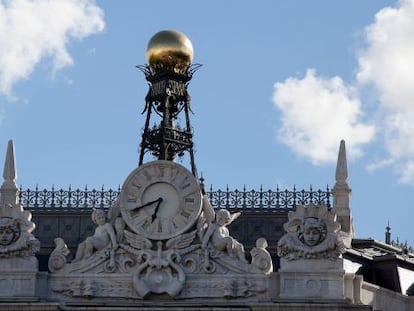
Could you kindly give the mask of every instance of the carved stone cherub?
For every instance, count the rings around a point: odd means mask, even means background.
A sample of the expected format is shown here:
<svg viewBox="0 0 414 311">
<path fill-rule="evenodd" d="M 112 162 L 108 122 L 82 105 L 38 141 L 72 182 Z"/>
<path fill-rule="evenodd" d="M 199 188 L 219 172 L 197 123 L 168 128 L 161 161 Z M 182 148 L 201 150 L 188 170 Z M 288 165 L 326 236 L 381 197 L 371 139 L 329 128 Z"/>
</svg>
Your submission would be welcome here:
<svg viewBox="0 0 414 311">
<path fill-rule="evenodd" d="M 98 225 L 93 236 L 86 238 L 86 240 L 79 244 L 75 257 L 74 262 L 76 262 L 91 256 L 94 250 L 100 250 L 106 247 L 111 246 L 113 250 L 117 249 L 118 245 L 113 225 L 106 221 L 106 214 L 104 210 L 94 209 L 91 216 L 92 217 L 92 221 Z"/>
<path fill-rule="evenodd" d="M 227 252 L 230 256 L 237 257 L 240 261 L 246 262 L 245 254 L 243 245 L 234 238 L 230 236 L 227 226 L 231 224 L 234 220 L 240 216 L 240 212 L 232 214 L 226 209 L 221 209 L 216 213 L 215 217 L 215 221 L 210 224 L 207 229 L 203 238 L 202 243 L 202 248 L 207 248 L 208 243 L 211 242 L 212 246 L 217 250 Z"/>
<path fill-rule="evenodd" d="M 321 258 L 334 259 L 339 258 L 344 251 L 344 243 L 339 233 L 340 229 L 340 225 L 336 220 L 336 215 L 332 210 L 328 210 L 327 206 L 322 205 L 318 206 L 312 204 L 307 207 L 302 206 L 298 206 L 296 210 L 289 212 L 288 216 L 289 220 L 284 226 L 286 234 L 279 240 L 277 250 L 279 256 L 287 260 L 294 260 L 302 258 L 307 259 L 323 259 Z"/>
</svg>

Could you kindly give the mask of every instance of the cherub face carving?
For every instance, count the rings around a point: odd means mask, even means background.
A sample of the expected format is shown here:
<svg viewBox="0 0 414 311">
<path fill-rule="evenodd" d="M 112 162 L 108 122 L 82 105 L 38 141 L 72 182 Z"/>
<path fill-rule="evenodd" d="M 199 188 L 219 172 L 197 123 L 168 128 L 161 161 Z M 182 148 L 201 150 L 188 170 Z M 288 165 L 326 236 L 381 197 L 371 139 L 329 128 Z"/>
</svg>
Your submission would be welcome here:
<svg viewBox="0 0 414 311">
<path fill-rule="evenodd" d="M 217 224 L 221 226 L 225 226 L 225 225 L 229 224 L 231 217 L 231 215 L 229 211 L 222 209 L 223 210 L 219 210 L 216 214 L 216 220 Z"/>
<path fill-rule="evenodd" d="M 106 215 L 105 211 L 97 209 L 94 209 L 91 217 L 93 221 L 94 222 L 98 225 L 104 225 L 106 222 Z"/>
<path fill-rule="evenodd" d="M 299 232 L 299 239 L 305 244 L 309 246 L 314 246 L 318 244 L 324 240 L 326 236 L 326 231 L 327 233 L 326 227 L 322 221 L 318 218 L 310 217 L 304 219 L 303 225 L 300 231 Z"/>
<path fill-rule="evenodd" d="M 18 223 L 13 218 L 7 217 L 1 217 L 0 220 L 0 246 L 6 246 L 11 244 L 15 241 L 17 240 L 20 235 L 20 229 Z"/>
</svg>

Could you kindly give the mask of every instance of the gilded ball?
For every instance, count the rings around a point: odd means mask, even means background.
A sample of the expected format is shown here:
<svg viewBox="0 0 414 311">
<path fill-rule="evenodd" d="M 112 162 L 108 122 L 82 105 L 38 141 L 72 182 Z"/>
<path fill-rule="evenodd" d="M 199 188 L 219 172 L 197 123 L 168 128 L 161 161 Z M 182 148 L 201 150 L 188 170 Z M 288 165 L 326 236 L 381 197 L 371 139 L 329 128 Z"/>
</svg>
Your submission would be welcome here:
<svg viewBox="0 0 414 311">
<path fill-rule="evenodd" d="M 183 33 L 173 30 L 164 30 L 155 34 L 150 40 L 147 47 L 146 54 L 147 62 L 151 68 L 155 69 L 162 68 L 169 70 L 180 71 L 186 70 L 186 69 L 191 63 L 193 59 L 193 47 L 191 41 Z"/>
</svg>

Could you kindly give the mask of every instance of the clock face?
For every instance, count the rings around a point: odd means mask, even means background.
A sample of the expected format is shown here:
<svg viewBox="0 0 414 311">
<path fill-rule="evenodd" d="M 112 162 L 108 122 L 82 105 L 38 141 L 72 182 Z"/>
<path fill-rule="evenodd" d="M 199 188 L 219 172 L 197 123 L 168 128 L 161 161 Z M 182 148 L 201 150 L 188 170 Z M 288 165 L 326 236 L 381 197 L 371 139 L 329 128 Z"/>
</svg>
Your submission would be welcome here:
<svg viewBox="0 0 414 311">
<path fill-rule="evenodd" d="M 162 240 L 171 238 L 185 232 L 196 222 L 201 211 L 201 193 L 199 185 L 195 177 L 186 169 L 180 165 L 170 161 L 160 160 L 142 165 L 133 171 L 125 181 L 121 191 L 121 211 L 123 218 L 132 230 L 146 238 Z"/>
</svg>

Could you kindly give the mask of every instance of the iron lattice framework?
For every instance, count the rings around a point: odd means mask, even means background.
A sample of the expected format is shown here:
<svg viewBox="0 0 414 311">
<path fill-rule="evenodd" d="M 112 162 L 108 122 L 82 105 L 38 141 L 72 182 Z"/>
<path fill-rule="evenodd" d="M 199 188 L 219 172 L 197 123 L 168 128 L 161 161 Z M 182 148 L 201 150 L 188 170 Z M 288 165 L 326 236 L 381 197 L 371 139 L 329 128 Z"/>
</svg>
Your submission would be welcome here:
<svg viewBox="0 0 414 311">
<path fill-rule="evenodd" d="M 190 96 L 187 89 L 190 81 L 194 73 L 201 65 L 195 64 L 190 66 L 183 72 L 174 72 L 173 70 L 161 69 L 155 70 L 148 66 L 137 66 L 144 74 L 146 79 L 149 83 L 149 90 L 145 98 L 146 104 L 142 114 L 146 113 L 146 121 L 144 126 L 140 148 L 139 166 L 143 163 L 145 153 L 149 151 L 154 156 L 161 160 L 168 160 L 172 161 L 178 156 L 182 156 L 187 151 L 190 156 L 191 167 L 193 175 L 197 176 L 196 168 L 194 159 L 193 142 L 193 138 L 189 115 L 191 111 L 190 102 Z M 155 112 L 159 117 L 159 122 L 151 128 L 150 123 L 152 112 Z M 181 112 L 185 117 L 185 124 L 181 126 L 175 122 Z"/>
<path fill-rule="evenodd" d="M 331 205 L 331 192 L 328 187 L 326 190 L 295 190 L 281 190 L 277 188 L 276 190 L 248 190 L 244 188 L 241 190 L 213 190 L 211 186 L 206 193 L 213 207 L 217 209 L 222 208 L 244 211 L 268 211 L 266 212 L 294 209 L 299 205 L 320 204 L 326 204 L 329 208 Z M 121 189 L 114 190 L 96 189 L 89 190 L 86 186 L 84 190 L 78 189 L 74 190 L 70 188 L 66 190 L 47 189 L 41 190 L 36 187 L 34 190 L 20 190 L 20 202 L 24 209 L 83 209 L 102 208 L 107 209 L 116 201 Z"/>
</svg>

